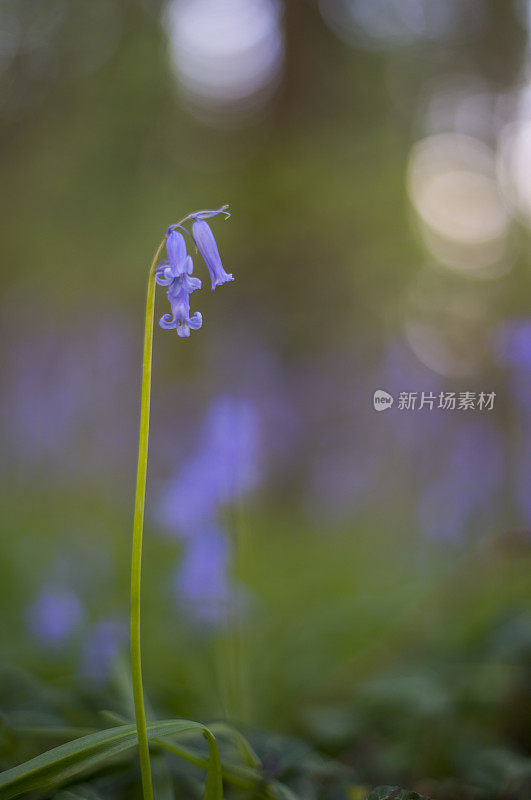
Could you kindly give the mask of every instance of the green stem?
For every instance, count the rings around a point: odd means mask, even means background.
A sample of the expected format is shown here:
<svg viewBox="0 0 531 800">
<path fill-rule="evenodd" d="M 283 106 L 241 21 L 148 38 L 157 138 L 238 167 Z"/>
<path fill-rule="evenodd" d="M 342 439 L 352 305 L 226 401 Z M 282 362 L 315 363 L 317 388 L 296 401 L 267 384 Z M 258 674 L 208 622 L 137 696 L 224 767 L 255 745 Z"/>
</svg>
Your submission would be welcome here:
<svg viewBox="0 0 531 800">
<path fill-rule="evenodd" d="M 133 530 L 130 611 L 131 663 L 134 704 L 144 800 L 154 800 L 142 681 L 141 652 L 141 625 L 140 620 L 141 598 L 141 564 L 149 433 L 154 305 L 155 301 L 155 269 L 166 241 L 166 235 L 159 246 L 152 261 L 148 278 L 144 337 L 138 459 Z"/>
</svg>

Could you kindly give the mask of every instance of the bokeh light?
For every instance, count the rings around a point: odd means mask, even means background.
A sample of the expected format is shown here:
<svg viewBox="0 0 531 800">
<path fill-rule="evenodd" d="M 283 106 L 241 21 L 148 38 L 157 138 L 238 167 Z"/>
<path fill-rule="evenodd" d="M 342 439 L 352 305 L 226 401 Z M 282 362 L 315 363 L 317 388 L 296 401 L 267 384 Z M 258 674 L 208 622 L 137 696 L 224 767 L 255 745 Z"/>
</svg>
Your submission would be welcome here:
<svg viewBox="0 0 531 800">
<path fill-rule="evenodd" d="M 474 375 L 483 359 L 484 341 L 484 330 L 487 323 L 490 294 L 486 287 L 480 293 L 475 282 L 463 285 L 458 274 L 444 273 L 434 267 L 426 266 L 408 288 L 404 325 L 405 334 L 409 345 L 416 356 L 424 365 L 441 375 L 459 377 Z"/>
<path fill-rule="evenodd" d="M 531 225 L 531 119 L 510 124 L 504 129 L 500 137 L 498 165 L 501 185 L 508 200 L 514 210 L 522 220 Z"/>
<path fill-rule="evenodd" d="M 466 0 L 446 0 L 436 3 L 429 0 L 320 0 L 320 6 L 323 16 L 330 26 L 340 37 L 357 46 L 377 49 L 410 45 L 418 41 L 469 35 L 480 22 L 483 16 L 483 3 Z"/>
<path fill-rule="evenodd" d="M 166 9 L 165 24 L 169 40 L 171 63 L 182 90 L 196 112 L 211 120 L 222 115 L 232 121 L 257 111 L 270 97 L 280 75 L 283 58 L 283 36 L 281 20 L 282 9 L 279 0 L 172 0 Z"/>
<path fill-rule="evenodd" d="M 429 135 L 452 132 L 464 134 L 483 141 L 489 141 L 502 129 L 510 115 L 513 103 L 510 95 L 493 91 L 489 83 L 475 73 L 451 73 L 440 77 L 429 83 L 419 109 L 420 127 Z"/>
<path fill-rule="evenodd" d="M 468 273 L 492 276 L 488 268 L 502 259 L 509 223 L 509 216 L 496 180 L 494 154 L 487 145 L 475 138 L 455 133 L 446 133 L 429 137 L 417 143 L 412 149 L 408 171 L 408 185 L 410 197 L 421 222 L 421 228 L 428 247 L 441 263 Z"/>
</svg>

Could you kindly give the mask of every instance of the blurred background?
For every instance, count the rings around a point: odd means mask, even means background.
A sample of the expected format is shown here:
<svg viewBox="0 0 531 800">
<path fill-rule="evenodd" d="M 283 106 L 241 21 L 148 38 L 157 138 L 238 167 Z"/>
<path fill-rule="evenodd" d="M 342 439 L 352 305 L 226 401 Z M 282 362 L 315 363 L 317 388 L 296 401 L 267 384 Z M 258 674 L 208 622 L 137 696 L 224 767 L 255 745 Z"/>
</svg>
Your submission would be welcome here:
<svg viewBox="0 0 531 800">
<path fill-rule="evenodd" d="M 1 449 L 1 639 L 7 703 L 33 708 L 36 681 L 101 708 L 121 651 L 127 652 L 128 584 L 146 274 L 151 257 L 167 226 L 192 210 L 230 204 L 232 219 L 211 221 L 226 267 L 236 280 L 212 293 L 199 255 L 194 266 L 205 287 L 192 296 L 192 309 L 203 312 L 204 326 L 186 341 L 156 327 L 144 573 L 145 682 L 155 707 L 193 718 L 226 717 L 245 725 L 299 737 L 358 770 L 364 782 L 415 781 L 427 792 L 457 777 L 478 791 L 462 797 L 505 797 L 531 775 L 528 757 L 531 644 L 529 557 L 531 514 L 531 3 L 506 0 L 90 0 L 4 0 L 0 5 L 0 119 L 3 227 Z M 376 413 L 372 395 L 380 388 L 395 397 L 393 407 Z M 156 316 L 167 312 L 164 291 L 159 289 Z M 453 392 L 456 407 L 438 407 Z"/>
</svg>

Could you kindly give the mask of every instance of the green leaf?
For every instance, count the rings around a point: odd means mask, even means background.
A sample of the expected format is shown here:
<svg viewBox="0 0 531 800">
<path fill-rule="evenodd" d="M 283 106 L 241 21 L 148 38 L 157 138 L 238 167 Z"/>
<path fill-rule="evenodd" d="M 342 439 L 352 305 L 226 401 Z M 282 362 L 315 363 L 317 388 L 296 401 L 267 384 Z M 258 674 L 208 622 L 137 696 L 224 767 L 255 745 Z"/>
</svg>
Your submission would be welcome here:
<svg viewBox="0 0 531 800">
<path fill-rule="evenodd" d="M 97 732 L 97 728 L 80 728 L 69 726 L 49 725 L 51 726 L 43 726 L 23 727 L 17 726 L 13 728 L 13 732 L 20 736 L 28 738 L 46 738 L 69 739 L 85 736 Z"/>
<path fill-rule="evenodd" d="M 88 784 L 80 784 L 72 786 L 68 789 L 62 790 L 55 794 L 53 800 L 102 800 L 101 796 Z"/>
<path fill-rule="evenodd" d="M 381 786 L 372 790 L 367 796 L 366 800 L 428 800 L 430 799 L 413 791 L 406 790 L 399 787 L 385 786 Z"/>
<path fill-rule="evenodd" d="M 224 735 L 232 741 L 246 763 L 251 767 L 255 769 L 261 769 L 262 765 L 260 759 L 248 741 L 239 731 L 228 724 L 219 722 L 208 725 L 209 730 L 217 736 L 222 736 Z"/>
<path fill-rule="evenodd" d="M 221 769 L 222 777 L 228 782 L 241 788 L 251 789 L 262 781 L 261 764 L 260 760 L 249 743 L 241 733 L 226 723 L 214 723 L 207 726 L 210 733 L 224 735 L 233 740 L 244 759 L 253 769 L 248 769 L 235 764 L 224 763 Z M 156 739 L 152 739 L 153 743 L 158 745 L 181 758 L 202 769 L 208 770 L 210 760 L 199 753 L 186 747 Z M 122 716 L 110 711 L 105 710 L 100 713 L 106 720 L 118 725 L 122 725 L 127 722 Z"/>
<path fill-rule="evenodd" d="M 20 765 L 0 774 L 0 800 L 7 800 L 34 789 L 53 786 L 67 782 L 73 777 L 90 769 L 100 768 L 107 760 L 120 755 L 134 747 L 137 742 L 137 734 L 135 725 L 124 725 L 81 737 L 52 749 Z M 194 730 L 203 731 L 205 727 L 198 723 L 184 720 L 174 720 L 148 724 L 148 738 L 151 740 L 158 737 L 177 736 Z"/>
<path fill-rule="evenodd" d="M 224 781 L 240 788 L 251 790 L 263 781 L 263 777 L 261 773 L 248 767 L 230 763 L 224 760 L 222 767 L 222 774 Z M 153 743 L 198 767 L 207 770 L 208 766 L 208 759 L 198 752 L 183 746 L 157 739 L 154 739 Z"/>
<path fill-rule="evenodd" d="M 223 800 L 223 784 L 220 755 L 216 740 L 212 732 L 205 727 L 203 734 L 207 740 L 209 751 L 209 760 L 207 770 L 207 775 L 203 800 Z"/>
<path fill-rule="evenodd" d="M 154 794 L 157 800 L 175 800 L 172 778 L 167 761 L 168 757 L 165 753 L 158 752 L 151 756 L 152 775 L 153 781 Z"/>
<path fill-rule="evenodd" d="M 274 800 L 298 800 L 298 796 L 288 787 L 281 783 L 276 781 L 272 781 L 269 785 L 268 797 L 276 798 Z"/>
</svg>

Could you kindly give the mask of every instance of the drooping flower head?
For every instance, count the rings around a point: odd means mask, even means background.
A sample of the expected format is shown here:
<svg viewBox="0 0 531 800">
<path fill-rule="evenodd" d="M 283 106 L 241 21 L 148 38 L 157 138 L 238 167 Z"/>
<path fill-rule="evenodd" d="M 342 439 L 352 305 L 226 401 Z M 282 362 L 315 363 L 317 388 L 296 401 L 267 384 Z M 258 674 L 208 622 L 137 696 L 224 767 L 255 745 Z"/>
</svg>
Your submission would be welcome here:
<svg viewBox="0 0 531 800">
<path fill-rule="evenodd" d="M 193 268 L 192 257 L 188 254 L 185 239 L 180 230 L 191 235 L 209 270 L 213 289 L 224 282 L 233 280 L 233 276 L 226 273 L 222 265 L 217 245 L 212 231 L 205 220 L 220 214 L 230 216 L 225 205 L 214 211 L 206 210 L 194 212 L 176 224 L 168 227 L 166 246 L 168 258 L 156 267 L 156 281 L 159 285 L 168 287 L 167 294 L 171 309 L 171 314 L 164 314 L 159 321 L 160 326 L 166 329 L 175 329 L 180 337 L 188 337 L 191 330 L 199 329 L 203 323 L 200 311 L 190 315 L 190 294 L 201 287 L 201 280 L 192 276 Z M 183 226 L 188 220 L 193 220 L 192 234 Z"/>
<path fill-rule="evenodd" d="M 190 306 L 189 295 L 196 289 L 201 288 L 201 282 L 198 278 L 192 277 L 193 265 L 192 259 L 187 253 L 186 244 L 183 236 L 179 231 L 171 230 L 168 235 L 166 246 L 168 255 L 168 259 L 157 266 L 155 279 L 159 285 L 168 287 L 167 294 L 171 309 L 171 314 L 164 314 L 160 320 L 160 326 L 166 329 L 176 329 L 179 336 L 186 337 L 190 335 L 190 330 L 200 328 L 202 323 L 202 317 L 199 311 L 190 316 Z"/>
<path fill-rule="evenodd" d="M 190 308 L 189 293 L 182 288 L 182 284 L 178 284 L 174 291 L 170 288 L 167 293 L 171 308 L 171 314 L 164 314 L 160 320 L 160 326 L 165 329 L 176 329 L 179 337 L 188 337 L 190 334 L 190 330 L 198 330 L 202 325 L 202 313 L 196 312 L 190 316 Z"/>
<path fill-rule="evenodd" d="M 211 277 L 212 290 L 226 282 L 234 280 L 232 274 L 228 274 L 223 267 L 217 244 L 211 229 L 207 222 L 203 219 L 196 219 L 193 223 L 192 230 L 194 241 L 205 262 Z"/>
</svg>

